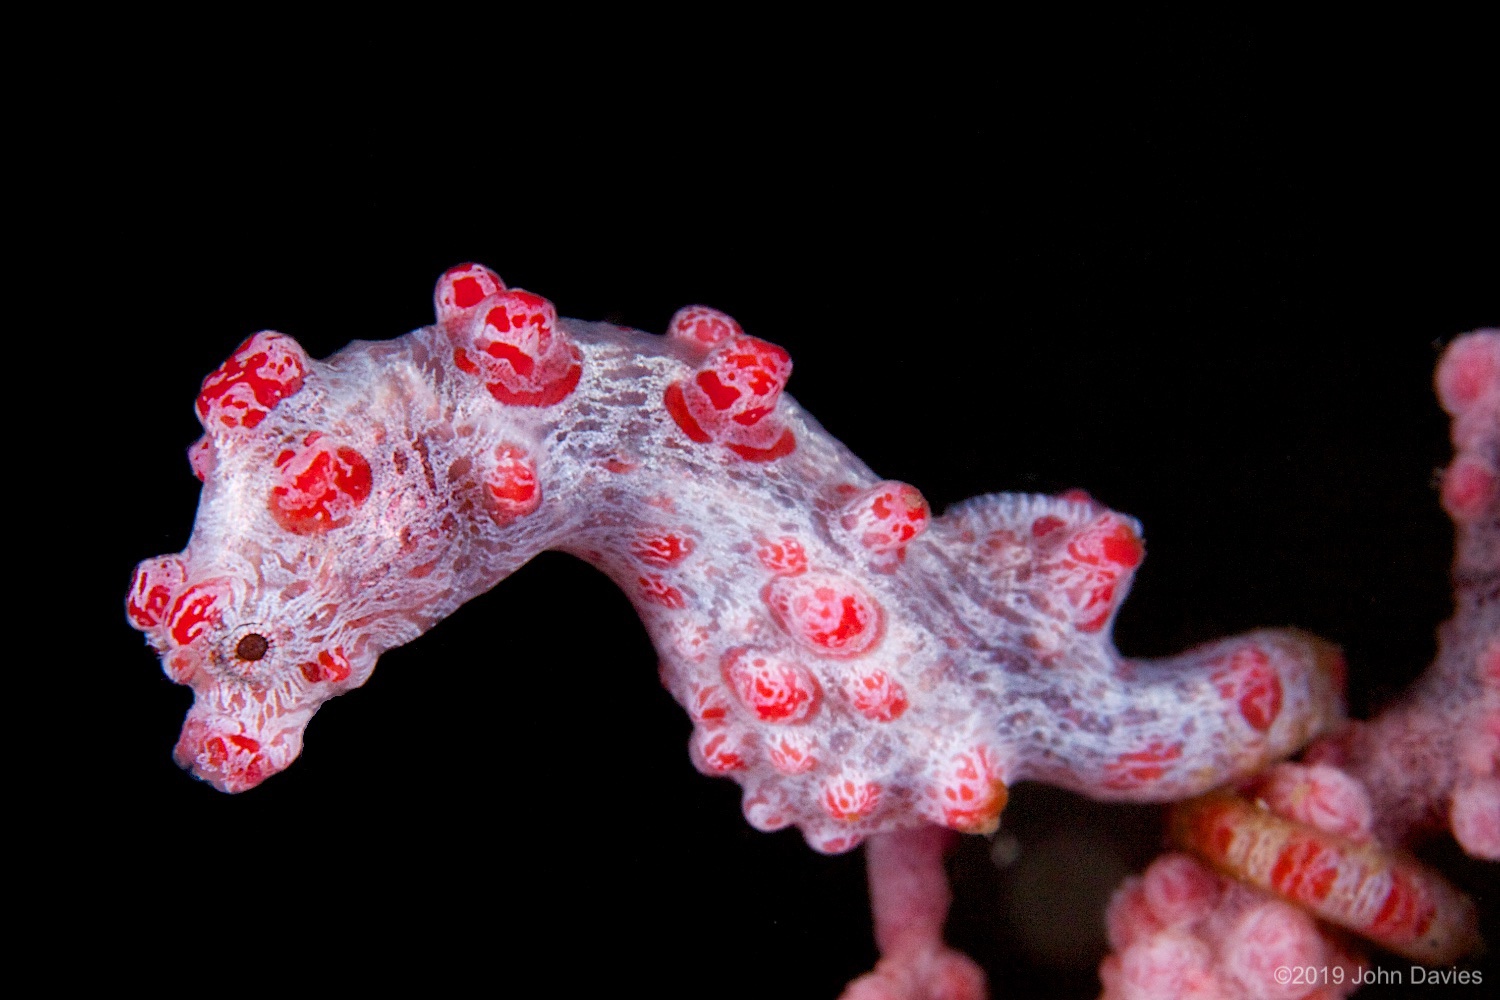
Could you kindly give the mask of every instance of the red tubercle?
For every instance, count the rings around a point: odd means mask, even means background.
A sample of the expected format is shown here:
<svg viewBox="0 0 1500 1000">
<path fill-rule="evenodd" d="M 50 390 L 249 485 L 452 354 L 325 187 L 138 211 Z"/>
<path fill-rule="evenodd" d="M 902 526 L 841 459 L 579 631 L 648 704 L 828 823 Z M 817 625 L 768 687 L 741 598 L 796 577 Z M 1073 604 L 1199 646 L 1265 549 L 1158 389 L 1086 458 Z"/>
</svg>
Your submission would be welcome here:
<svg viewBox="0 0 1500 1000">
<path fill-rule="evenodd" d="M 884 617 L 879 604 L 853 580 L 828 573 L 811 572 L 802 575 L 777 577 L 763 590 L 762 597 L 783 630 L 802 646 L 820 655 L 842 657 L 860 655 L 874 648 L 883 637 Z"/>
<path fill-rule="evenodd" d="M 222 790 L 233 793 L 247 790 L 256 786 L 276 770 L 261 740 L 245 733 L 210 727 L 201 720 L 189 716 L 173 752 L 174 759 L 183 767 L 190 768 Z"/>
<path fill-rule="evenodd" d="M 215 771 L 223 771 L 236 750 L 241 750 L 252 754 L 256 752 L 240 745 L 240 739 L 233 735 L 226 739 L 221 736 L 211 736 L 202 742 L 202 752 L 207 759 L 207 766 Z M 257 769 L 258 762 L 253 759 L 241 769 Z M 260 744 L 252 739 L 251 743 L 260 751 Z"/>
<path fill-rule="evenodd" d="M 1000 816 L 1008 800 L 1008 790 L 1002 778 L 997 754 L 992 748 L 981 745 L 955 755 L 936 792 L 936 798 L 943 825 L 963 833 L 988 834 L 998 829 Z"/>
<path fill-rule="evenodd" d="M 767 570 L 780 575 L 794 576 L 807 571 L 808 562 L 804 546 L 796 539 L 786 535 L 772 541 L 762 540 L 758 541 L 757 556 L 761 563 Z"/>
<path fill-rule="evenodd" d="M 1116 759 L 1105 765 L 1105 777 L 1101 784 L 1104 788 L 1116 791 L 1127 791 L 1136 790 L 1159 781 L 1177 766 L 1175 762 L 1181 760 L 1183 747 L 1181 742 L 1169 743 L 1163 740 L 1154 740 L 1144 749 L 1120 753 Z"/>
<path fill-rule="evenodd" d="M 493 398 L 502 404 L 532 407 L 552 406 L 567 398 L 577 388 L 582 376 L 582 354 L 558 326 L 558 318 L 551 302 L 522 289 L 501 289 L 485 297 L 475 308 L 455 315 L 447 327 L 455 343 L 453 361 L 461 372 L 480 378 Z"/>
<path fill-rule="evenodd" d="M 576 389 L 582 375 L 581 354 L 571 346 L 566 349 L 571 362 L 559 377 L 547 382 L 536 390 L 514 390 L 503 380 L 486 384 L 486 388 L 497 401 L 509 405 L 539 407 L 554 405 L 564 400 Z"/>
<path fill-rule="evenodd" d="M 1033 537 L 1040 539 L 1045 537 L 1064 527 L 1066 522 L 1061 518 L 1054 515 L 1045 515 L 1038 518 L 1032 523 L 1031 532 Z"/>
<path fill-rule="evenodd" d="M 300 664 L 299 669 L 305 679 L 310 683 L 328 682 L 333 683 L 341 683 L 351 676 L 352 666 L 342 647 L 318 651 L 315 661 Z"/>
<path fill-rule="evenodd" d="M 340 646 L 330 651 L 321 651 L 318 656 L 318 662 L 323 671 L 325 678 L 335 682 L 341 682 L 349 678 L 352 668 L 348 658 Z"/>
<path fill-rule="evenodd" d="M 168 556 L 144 561 L 135 568 L 127 600 L 127 616 L 136 629 L 145 630 L 160 624 L 165 620 L 173 597 L 186 580 L 186 568 L 180 559 Z"/>
<path fill-rule="evenodd" d="M 190 468 L 194 476 L 201 482 L 206 483 L 208 476 L 212 474 L 217 464 L 217 453 L 211 436 L 205 435 L 192 445 L 188 450 L 188 457 Z"/>
<path fill-rule="evenodd" d="M 666 334 L 670 339 L 705 349 L 711 348 L 732 337 L 744 335 L 739 323 L 725 313 L 709 307 L 694 305 L 679 310 L 669 322 Z"/>
<path fill-rule="evenodd" d="M 729 450 L 745 460 L 755 462 L 767 462 L 788 456 L 795 451 L 796 441 L 794 433 L 788 429 L 769 447 L 761 448 L 731 442 L 726 444 Z"/>
<path fill-rule="evenodd" d="M 673 383 L 666 388 L 664 395 L 664 407 L 677 425 L 695 443 L 710 443 L 713 439 L 697 422 L 688 410 L 680 383 Z"/>
<path fill-rule="evenodd" d="M 372 471 L 364 456 L 353 448 L 342 446 L 314 431 L 306 437 L 302 448 L 281 452 L 274 463 L 281 474 L 270 492 L 268 507 L 274 519 L 287 532 L 304 535 L 321 533 L 348 524 L 356 511 L 367 499 L 372 489 Z"/>
<path fill-rule="evenodd" d="M 202 658 L 193 651 L 184 649 L 179 649 L 169 653 L 163 657 L 162 663 L 164 672 L 173 683 L 184 685 L 190 684 L 202 662 Z"/>
<path fill-rule="evenodd" d="M 979 550 L 987 562 L 1011 573 L 1026 572 L 1033 574 L 1064 601 L 1052 602 L 1054 617 L 1067 618 L 1080 633 L 1100 633 L 1107 627 L 1122 600 L 1132 574 L 1144 557 L 1144 546 L 1135 527 L 1120 515 L 1092 504 L 1098 513 L 1083 525 L 1070 527 L 1068 519 L 1057 514 L 1044 514 L 1013 529 L 994 530 L 983 538 Z M 1029 570 L 1021 569 L 1028 562 Z"/>
<path fill-rule="evenodd" d="M 742 803 L 743 814 L 752 827 L 763 832 L 771 832 L 791 826 L 796 821 L 797 805 L 787 791 L 786 784 L 773 778 L 753 779 L 747 776 Z"/>
<path fill-rule="evenodd" d="M 796 434 L 780 425 L 775 416 L 778 400 L 792 369 L 789 354 L 775 345 L 739 333 L 722 341 L 709 353 L 693 376 L 668 386 L 662 404 L 675 423 L 694 443 L 718 442 L 742 459 L 757 462 L 773 461 L 795 452 Z"/>
<path fill-rule="evenodd" d="M 1107 624 L 1115 606 L 1115 585 L 1113 581 L 1106 581 L 1096 585 L 1087 592 L 1082 603 L 1082 613 L 1075 622 L 1079 631 L 1086 633 L 1094 633 L 1102 631 Z"/>
<path fill-rule="evenodd" d="M 904 686 L 891 678 L 884 670 L 878 669 L 856 670 L 846 674 L 844 682 L 844 693 L 855 710 L 873 722 L 892 722 L 901 717 L 910 705 Z"/>
<path fill-rule="evenodd" d="M 477 304 L 489 294 L 499 290 L 499 281 L 495 282 L 495 286 L 487 288 L 479 277 L 471 276 L 466 276 L 454 281 L 452 303 L 456 308 L 465 309 Z"/>
<path fill-rule="evenodd" d="M 728 732 L 718 731 L 698 734 L 695 740 L 699 760 L 706 771 L 712 774 L 723 774 L 746 769 L 748 764 L 744 750 L 739 740 Z"/>
<path fill-rule="evenodd" d="M 240 749 L 250 753 L 258 753 L 260 749 L 260 745 L 259 741 L 247 736 L 236 734 L 231 734 L 227 738 L 233 745 Z"/>
<path fill-rule="evenodd" d="M 486 298 L 506 290 L 506 286 L 498 274 L 485 266 L 473 263 L 464 263 L 449 269 L 438 280 L 434 293 L 435 312 L 439 323 L 446 328 L 454 327 L 468 317 L 476 306 L 480 305 Z"/>
<path fill-rule="evenodd" d="M 1243 720 L 1259 733 L 1267 733 L 1274 724 L 1281 711 L 1284 694 L 1281 678 L 1266 651 L 1252 643 L 1235 650 L 1209 675 L 1220 696 L 1226 700 L 1235 703 Z"/>
<path fill-rule="evenodd" d="M 824 831 L 804 829 L 807 842 L 812 849 L 824 855 L 837 855 L 845 853 L 859 847 L 864 841 L 864 837 L 856 834 L 827 835 Z"/>
<path fill-rule="evenodd" d="M 696 544 L 693 537 L 684 532 L 659 532 L 647 533 L 637 537 L 630 547 L 631 554 L 646 564 L 660 568 L 668 568 L 679 563 L 695 550 Z"/>
<path fill-rule="evenodd" d="M 310 362 L 305 352 L 292 338 L 272 331 L 264 331 L 249 338 L 214 372 L 204 379 L 195 406 L 201 423 L 210 434 L 254 428 L 260 424 L 281 401 L 301 391 Z"/>
<path fill-rule="evenodd" d="M 640 463 L 632 458 L 619 455 L 608 457 L 602 465 L 608 471 L 615 474 L 628 474 L 640 467 Z"/>
<path fill-rule="evenodd" d="M 1283 692 L 1279 675 L 1272 669 L 1257 674 L 1246 680 L 1243 691 L 1237 703 L 1242 717 L 1254 728 L 1262 732 L 1268 732 L 1281 711 Z"/>
<path fill-rule="evenodd" d="M 224 609 L 230 597 L 229 585 L 224 581 L 216 580 L 199 583 L 178 594 L 167 619 L 168 631 L 171 638 L 178 646 L 187 646 L 206 632 L 221 622 Z"/>
<path fill-rule="evenodd" d="M 515 375 L 525 378 L 532 376 L 539 360 L 552 353 L 557 317 L 549 301 L 524 290 L 517 290 L 499 297 L 488 306 L 474 337 L 476 349 L 482 354 L 509 365 Z"/>
<path fill-rule="evenodd" d="M 205 738 L 202 742 L 202 752 L 205 757 L 208 766 L 215 769 L 221 768 L 226 761 L 229 753 L 226 743 L 222 736 L 215 735 Z"/>
<path fill-rule="evenodd" d="M 777 345 L 751 336 L 739 336 L 727 339 L 708 360 L 706 370 L 727 388 L 734 388 L 749 401 L 773 402 L 785 386 L 792 369 L 791 355 Z"/>
<path fill-rule="evenodd" d="M 729 409 L 742 394 L 738 388 L 722 383 L 714 371 L 704 371 L 697 374 L 695 381 L 698 387 L 716 410 L 722 411 Z M 766 410 L 762 408 L 750 410 L 751 419 L 741 422 L 747 424 L 753 423 L 765 414 Z"/>
<path fill-rule="evenodd" d="M 502 444 L 496 447 L 483 473 L 483 488 L 485 507 L 495 521 L 503 525 L 534 512 L 542 502 L 542 490 L 539 483 L 535 464 L 527 451 L 519 446 Z"/>
<path fill-rule="evenodd" d="M 1140 564 L 1144 555 L 1144 546 L 1134 528 L 1115 515 L 1108 514 L 1088 526 L 1071 539 L 1068 546 L 1068 553 L 1084 565 L 1130 571 Z"/>
<path fill-rule="evenodd" d="M 867 780 L 862 776 L 848 773 L 838 775 L 825 782 L 822 789 L 821 804 L 829 816 L 840 822 L 852 823 L 866 818 L 873 814 L 878 807 L 882 796 L 882 787 L 876 782 Z"/>
<path fill-rule="evenodd" d="M 722 726 L 727 721 L 730 709 L 729 697 L 720 686 L 712 684 L 707 685 L 692 683 L 685 707 L 694 721 L 705 728 L 710 729 Z"/>
<path fill-rule="evenodd" d="M 638 593 L 645 601 L 673 610 L 683 610 L 686 606 L 686 600 L 682 592 L 676 587 L 668 583 L 661 575 L 652 573 L 639 576 L 637 580 Z"/>
<path fill-rule="evenodd" d="M 721 670 L 727 685 L 738 697 L 740 701 L 759 721 L 776 724 L 790 724 L 804 722 L 817 711 L 821 693 L 818 682 L 806 668 L 786 657 L 767 650 L 750 647 L 744 647 L 727 652 L 721 661 Z"/>
<path fill-rule="evenodd" d="M 808 773 L 816 769 L 818 765 L 816 738 L 807 730 L 780 730 L 769 735 L 767 742 L 767 757 L 775 769 L 784 774 L 793 776 Z"/>
<path fill-rule="evenodd" d="M 926 530 L 932 516 L 924 496 L 914 487 L 897 481 L 884 481 L 866 490 L 845 504 L 839 515 L 840 526 L 863 548 L 880 554 L 898 551 Z"/>
</svg>

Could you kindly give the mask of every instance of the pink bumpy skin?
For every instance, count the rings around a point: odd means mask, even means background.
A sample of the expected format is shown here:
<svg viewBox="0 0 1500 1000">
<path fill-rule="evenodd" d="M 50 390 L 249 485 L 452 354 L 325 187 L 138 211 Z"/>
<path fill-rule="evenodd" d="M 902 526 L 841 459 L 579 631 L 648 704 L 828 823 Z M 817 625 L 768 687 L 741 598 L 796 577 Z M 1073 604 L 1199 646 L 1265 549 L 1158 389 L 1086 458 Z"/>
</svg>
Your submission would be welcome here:
<svg viewBox="0 0 1500 1000">
<path fill-rule="evenodd" d="M 188 452 L 204 490 L 188 548 L 141 563 L 129 590 L 127 617 L 160 653 L 167 676 L 196 693 L 174 755 L 181 765 L 225 792 L 246 791 L 290 764 L 320 703 L 366 682 L 382 652 L 410 641 L 548 548 L 570 552 L 606 572 L 633 601 L 659 653 L 661 680 L 695 723 L 689 752 L 696 768 L 740 783 L 746 819 L 762 831 L 796 826 L 820 852 L 845 852 L 872 836 L 871 880 L 884 961 L 853 988 L 855 997 L 980 997 L 984 977 L 940 940 L 947 903 L 937 826 L 972 834 L 995 831 L 1011 784 L 1033 778 L 1113 801 L 1175 801 L 1250 775 L 1294 752 L 1342 720 L 1342 661 L 1337 649 L 1294 630 L 1260 630 L 1156 661 L 1122 658 L 1111 641 L 1112 621 L 1145 554 L 1140 525 L 1083 494 L 979 496 L 935 517 L 916 487 L 879 478 L 783 392 L 793 367 L 788 353 L 711 308 L 688 307 L 663 336 L 558 317 L 550 302 L 469 263 L 444 273 L 436 290 L 437 323 L 388 342 L 357 342 L 321 362 L 279 333 L 255 334 L 205 381 L 196 408 L 206 434 Z"/>
<path fill-rule="evenodd" d="M 128 616 L 159 651 L 167 674 L 197 694 L 176 753 L 181 764 L 225 791 L 244 791 L 291 763 L 317 705 L 367 681 L 381 652 L 409 641 L 547 548 L 571 552 L 604 570 L 633 600 L 660 653 L 662 680 L 696 723 L 690 754 L 699 770 L 740 782 L 747 820 L 765 831 L 795 824 L 818 851 L 845 852 L 872 834 L 934 824 L 969 833 L 994 830 L 1011 782 L 1036 778 L 1108 799 L 1175 800 L 1254 771 L 1294 751 L 1340 718 L 1337 651 L 1298 632 L 1263 630 L 1157 662 L 1123 659 L 1110 642 L 1110 624 L 1144 555 L 1139 525 L 1082 494 L 980 496 L 936 518 L 914 486 L 879 479 L 783 392 L 793 364 L 787 353 L 703 306 L 682 310 L 665 337 L 559 318 L 548 300 L 507 286 L 487 268 L 464 264 L 445 273 L 436 289 L 437 323 L 390 342 L 358 342 L 320 362 L 278 333 L 254 335 L 206 380 L 196 407 L 206 433 L 189 454 L 205 485 L 187 550 L 141 563 L 130 591 Z"/>
</svg>

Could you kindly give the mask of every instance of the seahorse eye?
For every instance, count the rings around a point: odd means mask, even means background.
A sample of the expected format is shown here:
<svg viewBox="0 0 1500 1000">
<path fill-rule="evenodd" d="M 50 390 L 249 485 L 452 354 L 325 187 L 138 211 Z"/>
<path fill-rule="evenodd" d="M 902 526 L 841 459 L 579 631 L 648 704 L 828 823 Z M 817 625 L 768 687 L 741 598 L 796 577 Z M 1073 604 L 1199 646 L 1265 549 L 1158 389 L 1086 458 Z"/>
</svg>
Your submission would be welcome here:
<svg viewBox="0 0 1500 1000">
<path fill-rule="evenodd" d="M 264 657 L 269 648 L 269 641 L 263 636 L 256 633 L 249 633 L 240 638 L 235 648 L 235 655 L 242 661 L 256 661 Z"/>
</svg>

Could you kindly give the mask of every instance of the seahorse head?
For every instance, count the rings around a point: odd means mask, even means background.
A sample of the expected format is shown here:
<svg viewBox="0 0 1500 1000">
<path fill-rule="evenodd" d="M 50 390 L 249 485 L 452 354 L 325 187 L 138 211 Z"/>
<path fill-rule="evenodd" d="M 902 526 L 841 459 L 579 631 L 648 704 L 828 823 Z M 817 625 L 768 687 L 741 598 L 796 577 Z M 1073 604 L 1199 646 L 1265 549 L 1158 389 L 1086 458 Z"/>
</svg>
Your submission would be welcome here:
<svg viewBox="0 0 1500 1000">
<path fill-rule="evenodd" d="M 192 468 L 204 485 L 192 536 L 184 552 L 144 560 L 137 568 L 127 601 L 127 617 L 158 651 L 169 679 L 193 687 L 195 699 L 175 752 L 177 762 L 224 791 L 243 791 L 287 766 L 300 752 L 303 730 L 321 702 L 366 682 L 381 651 L 406 643 L 546 546 L 536 437 L 548 411 L 570 395 L 582 376 L 580 351 L 559 328 L 553 304 L 524 290 L 510 289 L 489 269 L 466 263 L 444 273 L 435 292 L 437 323 L 394 341 L 358 342 L 319 362 L 284 334 L 266 331 L 250 337 L 204 381 L 195 406 L 205 433 L 188 451 Z"/>
<path fill-rule="evenodd" d="M 383 431 L 339 401 L 337 367 L 314 361 L 288 336 L 264 331 L 251 337 L 205 380 L 195 406 L 206 433 L 188 452 L 195 473 L 204 483 L 194 530 L 185 551 L 146 560 L 137 567 L 127 600 L 127 617 L 158 651 L 169 679 L 192 687 L 196 697 L 174 754 L 179 764 L 224 791 L 244 791 L 287 766 L 300 752 L 303 729 L 321 702 L 365 681 L 380 650 L 406 641 L 420 629 L 383 612 L 377 578 L 403 544 L 385 527 L 398 483 L 383 489 L 377 481 L 397 478 L 371 469 Z"/>
</svg>

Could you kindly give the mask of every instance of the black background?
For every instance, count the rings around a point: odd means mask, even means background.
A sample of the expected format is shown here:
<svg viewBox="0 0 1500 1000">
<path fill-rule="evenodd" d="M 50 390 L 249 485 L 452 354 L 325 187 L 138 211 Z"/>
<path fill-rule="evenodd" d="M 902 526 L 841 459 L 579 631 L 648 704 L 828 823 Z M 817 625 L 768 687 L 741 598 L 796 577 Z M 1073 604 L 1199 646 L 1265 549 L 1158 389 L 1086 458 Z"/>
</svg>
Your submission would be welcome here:
<svg viewBox="0 0 1500 1000">
<path fill-rule="evenodd" d="M 827 997 L 873 962 L 860 855 L 818 857 L 791 831 L 762 836 L 740 819 L 737 786 L 693 773 L 686 754 L 687 720 L 657 685 L 652 648 L 624 598 L 589 567 L 550 553 L 381 664 L 370 683 L 319 712 L 298 763 L 250 794 L 228 798 L 178 772 L 169 755 L 191 693 L 170 685 L 120 609 L 133 564 L 185 545 L 197 495 L 183 452 L 199 432 L 191 407 L 199 380 L 255 329 L 278 328 L 321 357 L 354 338 L 386 339 L 431 321 L 431 283 L 450 264 L 478 259 L 572 315 L 660 331 L 679 305 L 706 302 L 792 352 L 794 396 L 880 474 L 916 484 L 937 509 L 979 492 L 1085 489 L 1144 522 L 1149 555 L 1116 632 L 1126 654 L 1155 655 L 1256 625 L 1298 624 L 1344 644 L 1361 715 L 1401 688 L 1433 654 L 1433 627 L 1447 614 L 1450 534 L 1433 486 L 1448 445 L 1429 379 L 1441 344 L 1469 328 L 1500 324 L 1495 187 L 1493 70 L 1462 33 L 1288 43 L 1279 32 L 1136 28 L 933 39 L 823 40 L 732 56 L 723 48 L 608 51 L 460 78 L 452 68 L 353 46 L 369 70 L 324 89 L 271 59 L 231 67 L 252 85 L 223 95 L 165 67 L 131 67 L 81 109 L 90 138 L 59 158 L 59 208 L 69 214 L 59 313 L 128 348 L 80 375 L 111 407 L 91 440 L 110 511 L 64 544 L 88 549 L 81 618 L 92 645 L 70 766 L 50 792 L 70 831 L 84 833 L 63 927 L 83 940 L 144 932 L 163 944 L 126 960 L 128 971 L 208 964 L 232 978 L 275 949 L 312 959 L 322 978 L 419 973 L 437 984 L 541 975 L 561 996 L 643 984 L 651 995 Z M 1020 840 L 1022 865 L 997 873 L 976 837 L 958 852 L 952 939 L 984 963 L 1000 996 L 1093 996 L 1106 892 L 1160 849 L 1156 815 L 1021 787 L 1004 821 Z M 1482 899 L 1494 941 L 1493 867 L 1437 853 Z"/>
</svg>

